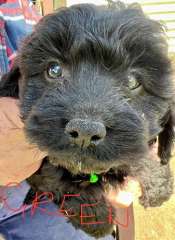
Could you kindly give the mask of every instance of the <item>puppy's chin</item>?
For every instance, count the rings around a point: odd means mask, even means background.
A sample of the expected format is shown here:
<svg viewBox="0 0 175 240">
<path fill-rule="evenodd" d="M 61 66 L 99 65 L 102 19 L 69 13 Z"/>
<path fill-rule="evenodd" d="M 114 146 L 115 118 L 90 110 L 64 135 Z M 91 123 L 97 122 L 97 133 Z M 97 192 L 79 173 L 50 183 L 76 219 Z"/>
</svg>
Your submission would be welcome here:
<svg viewBox="0 0 175 240">
<path fill-rule="evenodd" d="M 96 160 L 96 164 L 94 160 L 94 162 L 94 164 L 91 163 L 93 160 L 92 158 L 86 158 L 86 161 L 83 161 L 82 158 L 77 157 L 71 158 L 70 156 L 69 160 L 64 156 L 63 158 L 51 156 L 49 156 L 49 161 L 53 166 L 57 167 L 61 167 L 67 170 L 74 175 L 81 174 L 91 174 L 92 172 L 94 173 L 101 174 L 110 170 L 110 165 L 103 164 L 98 164 Z"/>
<path fill-rule="evenodd" d="M 108 199 L 109 192 L 112 189 L 117 192 L 118 187 L 121 185 L 124 180 L 124 176 L 127 176 L 127 167 L 122 165 L 120 169 L 110 169 L 109 171 L 99 174 L 95 175 L 98 176 L 98 180 L 95 182 L 91 182 L 89 174 L 85 174 L 83 173 L 75 175 L 70 172 L 66 169 L 62 167 L 58 167 L 58 171 L 62 173 L 59 181 L 60 191 L 62 196 L 66 194 L 77 194 L 80 196 L 70 198 L 65 203 L 64 209 L 72 209 L 73 213 L 64 213 L 69 217 L 70 214 L 76 215 L 70 218 L 70 222 L 77 228 L 79 228 L 83 230 L 90 235 L 96 238 L 103 237 L 109 234 L 112 234 L 113 228 L 113 222 L 108 220 L 109 218 L 116 219 L 116 211 L 115 207 L 111 205 L 110 201 Z M 58 206 L 62 203 L 58 202 Z"/>
<path fill-rule="evenodd" d="M 62 170 L 62 175 L 61 184 L 63 193 L 75 194 L 79 193 L 81 197 L 76 200 L 70 200 L 67 204 L 67 208 L 74 206 L 77 212 L 81 215 L 79 211 L 76 207 L 85 204 L 89 204 L 89 207 L 83 209 L 84 215 L 88 216 L 90 215 L 95 217 L 84 219 L 82 221 L 93 222 L 101 222 L 109 216 L 109 211 L 111 211 L 111 216 L 112 220 L 117 219 L 117 206 L 114 206 L 110 201 L 109 194 L 112 190 L 117 195 L 119 188 L 122 188 L 123 184 L 124 184 L 127 177 L 131 175 L 129 165 L 124 164 L 119 166 L 108 169 L 106 168 L 104 172 L 100 172 L 97 174 L 98 178 L 98 181 L 94 183 L 90 183 L 90 175 L 88 172 L 95 172 L 93 168 L 87 170 L 87 173 L 79 171 L 77 175 L 72 169 L 68 170 L 61 166 L 57 167 Z M 78 225 L 82 220 L 78 214 L 77 216 L 71 219 L 72 224 L 76 227 L 80 228 L 89 234 L 95 237 L 102 237 L 108 234 L 111 234 L 113 230 L 113 226 L 114 222 L 110 222 L 110 224 L 106 221 L 105 223 L 99 224 L 93 224 Z M 157 155 L 157 143 L 155 139 L 149 142 L 149 154 L 154 155 L 154 160 Z"/>
</svg>

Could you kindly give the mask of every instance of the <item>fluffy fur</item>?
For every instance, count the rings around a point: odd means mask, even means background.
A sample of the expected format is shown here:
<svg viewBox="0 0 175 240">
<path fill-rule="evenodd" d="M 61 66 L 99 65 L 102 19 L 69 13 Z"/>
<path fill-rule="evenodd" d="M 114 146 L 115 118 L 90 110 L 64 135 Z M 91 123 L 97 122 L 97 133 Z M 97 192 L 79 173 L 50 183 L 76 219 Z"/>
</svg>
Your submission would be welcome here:
<svg viewBox="0 0 175 240">
<path fill-rule="evenodd" d="M 160 205 L 169 198 L 173 189 L 173 181 L 169 167 L 168 161 L 170 157 L 173 140 L 173 116 L 172 118 L 174 91 L 171 66 L 167 51 L 167 45 L 163 26 L 145 16 L 138 5 L 131 5 L 127 7 L 121 3 L 112 8 L 85 4 L 62 9 L 45 17 L 38 23 L 33 32 L 24 42 L 11 72 L 4 76 L 0 84 L 0 96 L 6 96 L 19 97 L 20 101 L 21 115 L 25 125 L 25 131 L 29 141 L 38 145 L 41 150 L 48 150 L 48 155 L 38 172 L 28 179 L 33 191 L 50 191 L 54 193 L 54 200 L 56 204 L 60 205 L 63 195 L 67 193 L 80 194 L 78 198 L 70 198 L 65 204 L 65 208 L 69 209 L 73 207 L 76 216 L 68 218 L 76 228 L 80 228 L 96 238 L 112 233 L 113 225 L 106 222 L 102 224 L 84 225 L 80 224 L 80 204 L 89 203 L 97 203 L 97 206 L 84 209 L 84 215 L 96 215 L 90 221 L 98 221 L 106 219 L 110 205 L 106 198 L 106 192 L 110 186 L 118 187 L 127 175 L 136 177 L 141 183 L 143 194 L 139 201 L 146 207 Z M 81 148 L 76 144 L 72 144 L 69 137 L 65 132 L 66 125 L 73 119 L 77 119 L 100 122 L 106 127 L 106 137 L 98 144 Z M 63 75 L 53 80 L 48 78 L 47 71 L 49 63 L 54 61 L 59 62 Z M 86 177 L 90 172 L 95 172 L 105 176 L 105 182 L 101 180 L 94 184 L 89 184 Z M 158 136 L 159 141 L 158 152 L 161 162 L 155 160 L 156 156 L 151 153 L 150 149 L 152 145 L 151 141 Z M 129 89 L 129 82 L 134 80 L 140 83 L 140 86 L 133 90 Z M 26 201 L 31 202 L 31 195 L 28 196 Z"/>
</svg>

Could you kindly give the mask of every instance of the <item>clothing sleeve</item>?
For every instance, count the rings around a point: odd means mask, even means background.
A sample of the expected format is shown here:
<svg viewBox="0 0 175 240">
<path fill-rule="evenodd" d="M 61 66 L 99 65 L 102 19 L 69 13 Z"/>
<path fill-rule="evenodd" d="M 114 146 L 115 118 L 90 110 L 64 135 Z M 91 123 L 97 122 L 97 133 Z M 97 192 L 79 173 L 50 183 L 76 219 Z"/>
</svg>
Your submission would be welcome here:
<svg viewBox="0 0 175 240">
<path fill-rule="evenodd" d="M 35 10 L 31 1 L 27 0 L 1 0 L 0 3 L 0 77 L 8 71 L 12 65 L 17 52 L 17 50 L 22 40 L 29 34 L 30 34 L 34 26 L 38 21 L 41 17 Z"/>
<path fill-rule="evenodd" d="M 7 186 L 0 189 L 1 202 L 0 217 L 0 234 L 7 240 L 34 240 L 38 239 L 47 240 L 49 239 L 54 240 L 94 240 L 96 239 L 88 235 L 83 231 L 79 229 L 75 229 L 70 222 L 68 217 L 64 217 L 60 212 L 57 206 L 53 202 L 46 199 L 42 202 L 37 204 L 33 203 L 33 204 L 26 207 L 23 203 L 25 197 L 30 187 L 26 182 L 22 182 L 22 183 L 18 185 L 13 187 Z M 107 236 L 98 240 L 115 240 L 111 234 Z"/>
</svg>

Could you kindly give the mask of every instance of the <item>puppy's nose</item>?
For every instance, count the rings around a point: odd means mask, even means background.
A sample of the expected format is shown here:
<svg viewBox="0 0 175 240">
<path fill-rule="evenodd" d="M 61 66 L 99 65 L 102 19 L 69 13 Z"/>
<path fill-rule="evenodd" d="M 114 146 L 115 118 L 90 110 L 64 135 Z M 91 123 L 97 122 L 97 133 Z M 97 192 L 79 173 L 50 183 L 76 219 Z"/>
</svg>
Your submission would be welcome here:
<svg viewBox="0 0 175 240">
<path fill-rule="evenodd" d="M 86 147 L 92 144 L 96 145 L 102 141 L 106 135 L 106 129 L 103 123 L 89 120 L 77 119 L 73 119 L 66 124 L 65 132 L 70 135 L 69 136 L 72 142 L 77 144 L 81 146 L 82 147 Z"/>
</svg>

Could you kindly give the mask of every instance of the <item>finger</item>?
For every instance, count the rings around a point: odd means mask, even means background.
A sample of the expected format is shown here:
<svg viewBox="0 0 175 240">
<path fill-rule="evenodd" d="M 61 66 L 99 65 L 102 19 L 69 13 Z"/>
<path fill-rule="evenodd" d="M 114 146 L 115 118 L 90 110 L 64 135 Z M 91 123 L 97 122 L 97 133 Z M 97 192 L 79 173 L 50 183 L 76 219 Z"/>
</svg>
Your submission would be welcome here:
<svg viewBox="0 0 175 240">
<path fill-rule="evenodd" d="M 134 198 L 132 193 L 130 192 L 123 191 L 119 189 L 117 193 L 115 192 L 117 191 L 111 191 L 109 194 L 108 199 L 112 205 L 116 208 L 116 207 L 120 208 L 124 208 L 128 207 L 132 203 Z"/>
</svg>

